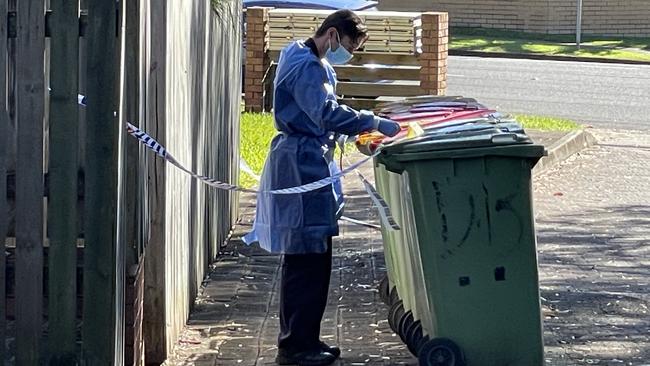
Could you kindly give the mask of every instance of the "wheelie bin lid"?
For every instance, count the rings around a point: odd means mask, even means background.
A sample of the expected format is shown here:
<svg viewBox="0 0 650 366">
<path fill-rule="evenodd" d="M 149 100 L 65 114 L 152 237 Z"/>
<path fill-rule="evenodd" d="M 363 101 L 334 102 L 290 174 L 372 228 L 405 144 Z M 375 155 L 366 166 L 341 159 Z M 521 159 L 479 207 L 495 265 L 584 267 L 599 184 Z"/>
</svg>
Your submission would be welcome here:
<svg viewBox="0 0 650 366">
<path fill-rule="evenodd" d="M 404 114 L 404 119 L 398 114 L 390 116 L 400 123 L 401 127 L 401 131 L 395 136 L 391 137 L 387 137 L 378 132 L 373 132 L 362 134 L 357 141 L 357 146 L 362 153 L 370 155 L 382 145 L 389 145 L 403 140 L 408 137 L 408 133 L 409 125 L 413 122 L 419 124 L 422 129 L 426 130 L 465 124 L 469 122 L 483 121 L 494 121 L 497 115 L 496 111 L 481 108 L 477 109 L 468 109 L 461 108 L 451 111 L 440 111 L 440 114 L 436 116 L 431 115 L 427 118 L 419 118 L 423 113 Z"/>
<path fill-rule="evenodd" d="M 416 138 L 396 141 L 391 144 L 383 146 L 380 156 L 380 161 L 386 159 L 393 159 L 397 161 L 406 161 L 437 158 L 455 158 L 490 155 L 500 155 L 517 156 L 533 158 L 539 158 L 545 155 L 544 146 L 535 144 L 527 135 L 519 123 L 509 121 L 496 123 L 486 119 L 459 121 L 442 124 L 433 128 L 426 129 L 424 134 Z"/>
</svg>

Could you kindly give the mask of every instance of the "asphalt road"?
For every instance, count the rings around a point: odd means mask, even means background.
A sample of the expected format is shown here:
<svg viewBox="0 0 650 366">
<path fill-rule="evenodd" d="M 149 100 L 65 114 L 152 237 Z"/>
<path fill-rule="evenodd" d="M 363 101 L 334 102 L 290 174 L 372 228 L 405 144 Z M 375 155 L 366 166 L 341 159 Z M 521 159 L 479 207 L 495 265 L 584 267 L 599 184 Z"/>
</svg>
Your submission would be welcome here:
<svg viewBox="0 0 650 366">
<path fill-rule="evenodd" d="M 594 127 L 650 130 L 650 65 L 633 65 L 555 61 L 510 59 L 450 56 L 448 67 L 448 86 L 447 95 L 461 95 L 475 98 L 489 107 L 495 108 L 503 112 L 533 114 L 568 118 Z"/>
</svg>

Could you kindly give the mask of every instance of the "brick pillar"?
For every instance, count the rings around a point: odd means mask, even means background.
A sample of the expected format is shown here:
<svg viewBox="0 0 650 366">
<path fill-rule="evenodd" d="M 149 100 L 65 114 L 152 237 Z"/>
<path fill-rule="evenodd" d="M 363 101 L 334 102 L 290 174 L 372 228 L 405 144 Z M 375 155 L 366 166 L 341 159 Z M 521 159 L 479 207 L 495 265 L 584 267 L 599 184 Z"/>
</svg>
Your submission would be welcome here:
<svg viewBox="0 0 650 366">
<path fill-rule="evenodd" d="M 245 86 L 244 85 L 245 96 L 245 107 L 246 111 L 255 112 L 261 112 L 263 109 L 263 104 L 264 88 L 262 84 L 264 75 L 270 64 L 267 52 L 269 47 L 268 22 L 269 17 L 268 12 L 268 8 L 256 7 L 247 8 L 246 15 L 247 28 L 246 43 Z"/>
<path fill-rule="evenodd" d="M 445 95 L 446 91 L 447 70 L 448 48 L 448 14 L 445 12 L 427 12 L 421 14 L 422 24 L 422 48 L 419 57 L 421 67 L 420 72 L 420 85 L 425 94 L 436 95 Z"/>
</svg>

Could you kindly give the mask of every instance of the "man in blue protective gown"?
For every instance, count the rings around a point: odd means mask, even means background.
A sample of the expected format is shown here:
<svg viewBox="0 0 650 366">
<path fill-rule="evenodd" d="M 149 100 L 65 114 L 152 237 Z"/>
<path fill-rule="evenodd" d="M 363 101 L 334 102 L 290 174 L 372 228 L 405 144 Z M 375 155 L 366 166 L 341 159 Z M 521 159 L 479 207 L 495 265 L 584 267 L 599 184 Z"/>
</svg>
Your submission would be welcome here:
<svg viewBox="0 0 650 366">
<path fill-rule="evenodd" d="M 299 186 L 331 176 L 339 171 L 333 159 L 336 138 L 342 135 L 356 135 L 365 131 L 377 130 L 386 135 L 393 136 L 401 130 L 397 123 L 374 115 L 367 111 L 356 111 L 337 102 L 335 91 L 337 80 L 332 64 L 346 64 L 353 54 L 367 39 L 367 30 L 361 19 L 350 10 L 340 10 L 327 17 L 311 39 L 290 43 L 281 53 L 275 79 L 274 110 L 275 126 L 279 133 L 273 140 L 262 175 L 260 192 Z M 340 180 L 315 191 L 292 194 L 258 193 L 254 230 L 243 239 L 248 243 L 256 241 L 269 252 L 283 254 L 280 296 L 280 330 L 276 362 L 281 365 L 328 365 L 341 355 L 339 348 L 326 345 L 319 339 L 320 325 L 327 301 L 332 257 L 332 237 L 339 234 L 337 220 L 343 208 Z"/>
</svg>

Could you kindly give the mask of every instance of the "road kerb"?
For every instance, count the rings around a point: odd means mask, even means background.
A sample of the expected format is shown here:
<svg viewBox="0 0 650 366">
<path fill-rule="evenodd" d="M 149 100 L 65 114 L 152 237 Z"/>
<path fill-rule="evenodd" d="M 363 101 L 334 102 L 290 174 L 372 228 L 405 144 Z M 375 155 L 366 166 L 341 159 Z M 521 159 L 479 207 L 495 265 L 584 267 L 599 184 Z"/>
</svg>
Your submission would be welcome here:
<svg viewBox="0 0 650 366">
<path fill-rule="evenodd" d="M 596 139 L 589 131 L 582 129 L 581 130 L 571 131 L 551 145 L 547 149 L 548 155 L 542 158 L 537 164 L 533 170 L 533 175 L 536 176 L 555 166 L 559 163 L 576 153 L 597 143 Z"/>
<path fill-rule="evenodd" d="M 568 56 L 522 53 L 496 52 L 457 50 L 449 50 L 448 52 L 450 56 L 480 57 L 489 58 L 523 59 L 537 60 L 556 61 L 586 62 L 618 64 L 641 65 L 650 65 L 649 61 L 617 59 L 593 57 Z"/>
</svg>

